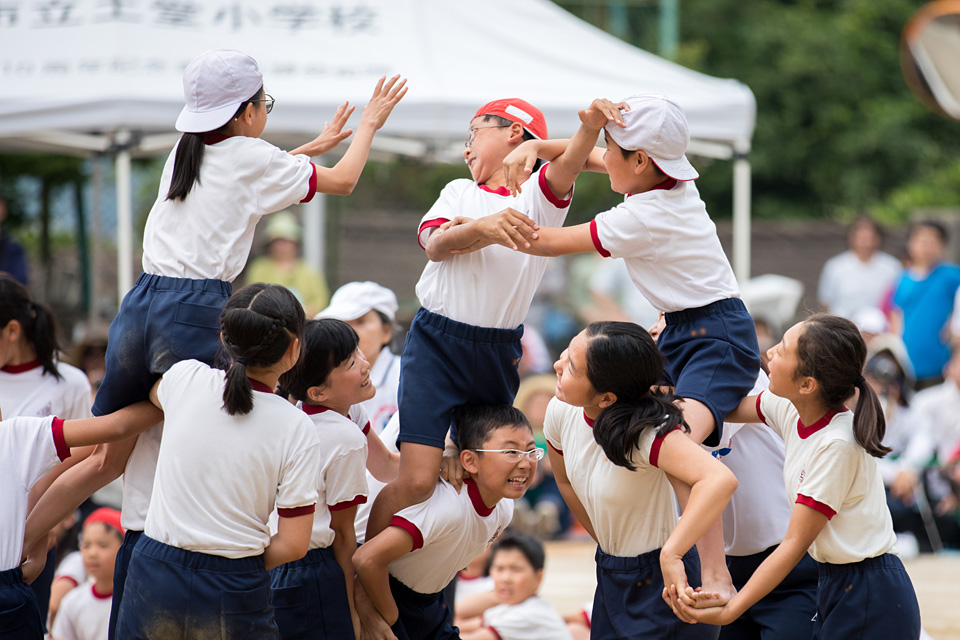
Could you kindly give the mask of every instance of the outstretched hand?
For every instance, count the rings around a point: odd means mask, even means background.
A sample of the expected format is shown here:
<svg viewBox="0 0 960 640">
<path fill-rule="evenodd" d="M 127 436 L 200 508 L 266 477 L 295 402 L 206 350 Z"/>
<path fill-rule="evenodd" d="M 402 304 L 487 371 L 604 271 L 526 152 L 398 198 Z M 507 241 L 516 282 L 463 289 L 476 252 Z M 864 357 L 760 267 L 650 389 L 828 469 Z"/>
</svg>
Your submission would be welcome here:
<svg viewBox="0 0 960 640">
<path fill-rule="evenodd" d="M 504 177 L 507 188 L 513 197 L 522 192 L 521 185 L 529 178 L 538 159 L 538 152 L 536 146 L 539 141 L 529 140 L 519 145 L 504 158 L 503 165 Z"/>
<path fill-rule="evenodd" d="M 333 149 L 341 142 L 354 133 L 352 129 L 342 129 L 356 108 L 349 105 L 349 101 L 339 106 L 336 111 L 332 121 L 325 122 L 322 130 L 319 136 L 314 141 L 316 155 L 321 155 Z"/>
<path fill-rule="evenodd" d="M 372 122 L 376 129 L 380 129 L 386 121 L 392 110 L 407 92 L 406 81 L 398 74 L 387 80 L 385 76 L 380 78 L 375 88 L 371 99 L 363 110 L 361 120 L 363 122 Z"/>
<path fill-rule="evenodd" d="M 625 102 L 614 103 L 607 99 L 596 99 L 585 109 L 579 111 L 579 116 L 582 124 L 591 129 L 599 130 L 603 128 L 608 124 L 612 122 L 621 127 L 625 127 L 621 111 L 629 111 L 629 105 Z"/>
</svg>

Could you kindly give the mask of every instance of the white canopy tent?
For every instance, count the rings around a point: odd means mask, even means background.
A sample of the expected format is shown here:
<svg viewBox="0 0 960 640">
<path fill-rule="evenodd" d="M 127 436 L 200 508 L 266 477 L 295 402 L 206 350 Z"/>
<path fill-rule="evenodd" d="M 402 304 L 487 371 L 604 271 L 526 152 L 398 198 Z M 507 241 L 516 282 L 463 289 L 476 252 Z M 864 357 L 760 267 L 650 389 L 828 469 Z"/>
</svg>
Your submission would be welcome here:
<svg viewBox="0 0 960 640">
<path fill-rule="evenodd" d="M 378 136 L 374 146 L 388 152 L 450 161 L 458 153 L 470 118 L 479 105 L 498 97 L 520 96 L 543 109 L 552 137 L 570 136 L 578 124 L 577 111 L 595 97 L 620 98 L 640 91 L 664 93 L 683 107 L 690 123 L 692 154 L 734 161 L 734 268 L 741 283 L 749 279 L 750 169 L 747 157 L 755 121 L 755 101 L 749 89 L 739 82 L 701 75 L 631 46 L 579 20 L 547 0 L 488 0 L 482 4 L 445 0 L 243 0 L 167 3 L 144 0 L 74 0 L 68 3 L 35 3 L 24 0 L 4 3 L 0 11 L 0 148 L 83 154 L 110 152 L 116 155 L 118 209 L 119 291 L 125 293 L 132 277 L 130 155 L 168 152 L 178 138 L 172 126 L 183 104 L 181 76 L 185 63 L 202 51 L 222 47 L 241 49 L 259 60 L 266 90 L 278 100 L 263 137 L 288 149 L 315 135 L 344 99 L 363 107 L 379 75 L 400 73 L 409 78 L 409 91 Z M 320 215 L 306 215 L 305 254 L 318 262 L 322 251 Z"/>
</svg>

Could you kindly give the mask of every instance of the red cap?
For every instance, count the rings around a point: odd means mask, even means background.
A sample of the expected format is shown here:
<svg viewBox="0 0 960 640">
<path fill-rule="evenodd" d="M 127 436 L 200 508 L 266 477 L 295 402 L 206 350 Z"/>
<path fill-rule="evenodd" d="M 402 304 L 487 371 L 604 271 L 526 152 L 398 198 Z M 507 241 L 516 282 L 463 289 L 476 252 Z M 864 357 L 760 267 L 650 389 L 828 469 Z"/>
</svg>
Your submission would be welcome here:
<svg viewBox="0 0 960 640">
<path fill-rule="evenodd" d="M 541 111 L 526 101 L 516 98 L 493 100 L 482 106 L 476 113 L 474 118 L 486 115 L 494 115 L 522 125 L 524 129 L 538 139 L 547 139 L 548 137 L 546 121 Z"/>
<path fill-rule="evenodd" d="M 90 524 L 100 522 L 119 531 L 121 535 L 126 534 L 121 524 L 121 516 L 120 512 L 114 509 L 106 507 L 101 507 L 89 514 L 84 522 L 84 527 Z"/>
</svg>

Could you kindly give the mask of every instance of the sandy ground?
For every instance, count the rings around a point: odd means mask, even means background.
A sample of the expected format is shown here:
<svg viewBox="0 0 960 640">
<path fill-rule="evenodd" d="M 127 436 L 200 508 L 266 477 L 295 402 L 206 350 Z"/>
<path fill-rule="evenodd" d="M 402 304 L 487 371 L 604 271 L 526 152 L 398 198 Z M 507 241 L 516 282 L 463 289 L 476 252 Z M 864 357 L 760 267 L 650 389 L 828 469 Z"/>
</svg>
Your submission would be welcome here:
<svg viewBox="0 0 960 640">
<path fill-rule="evenodd" d="M 934 640 L 960 640 L 960 607 L 957 603 L 960 592 L 960 554 L 945 553 L 937 555 L 923 555 L 905 563 L 918 595 L 924 628 Z M 557 610 L 564 615 L 578 612 L 588 600 L 592 600 L 596 583 L 593 560 L 595 545 L 589 542 L 560 541 L 547 543 L 547 561 L 541 594 L 553 603 Z"/>
</svg>

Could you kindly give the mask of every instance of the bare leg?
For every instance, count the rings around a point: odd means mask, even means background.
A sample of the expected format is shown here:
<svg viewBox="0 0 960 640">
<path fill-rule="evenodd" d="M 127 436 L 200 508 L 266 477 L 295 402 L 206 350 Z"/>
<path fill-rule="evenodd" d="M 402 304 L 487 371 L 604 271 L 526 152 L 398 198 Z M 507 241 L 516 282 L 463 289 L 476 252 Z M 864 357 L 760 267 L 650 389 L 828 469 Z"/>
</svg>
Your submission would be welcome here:
<svg viewBox="0 0 960 640">
<path fill-rule="evenodd" d="M 404 442 L 401 447 L 400 466 L 397 478 L 382 489 L 374 502 L 370 514 L 366 534 L 366 541 L 370 540 L 389 525 L 391 518 L 399 511 L 409 506 L 420 503 L 428 499 L 436 488 L 440 472 L 443 449 L 418 443 Z"/>
</svg>

